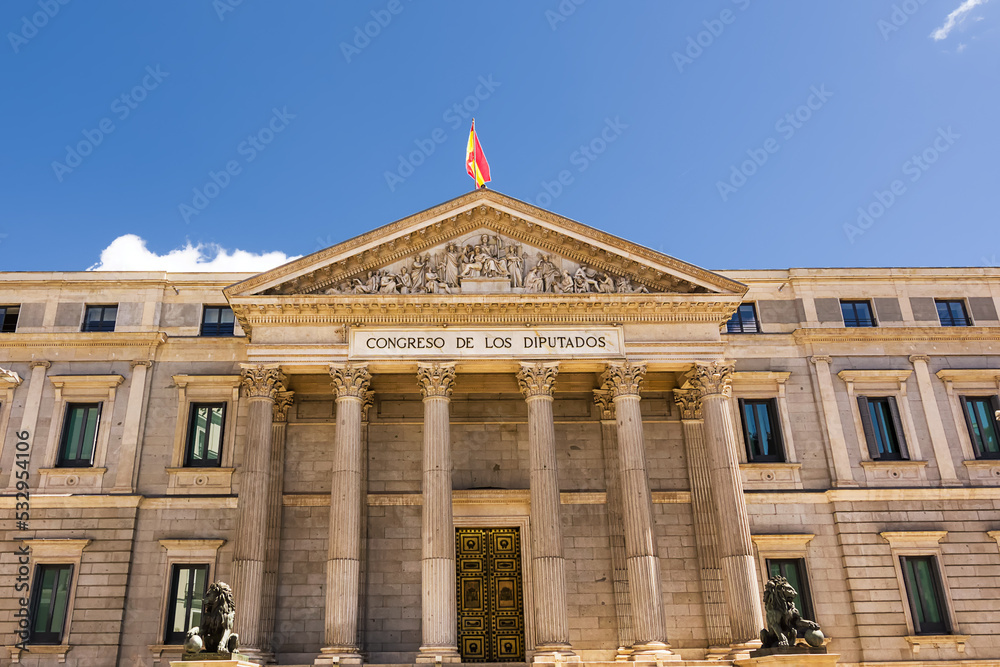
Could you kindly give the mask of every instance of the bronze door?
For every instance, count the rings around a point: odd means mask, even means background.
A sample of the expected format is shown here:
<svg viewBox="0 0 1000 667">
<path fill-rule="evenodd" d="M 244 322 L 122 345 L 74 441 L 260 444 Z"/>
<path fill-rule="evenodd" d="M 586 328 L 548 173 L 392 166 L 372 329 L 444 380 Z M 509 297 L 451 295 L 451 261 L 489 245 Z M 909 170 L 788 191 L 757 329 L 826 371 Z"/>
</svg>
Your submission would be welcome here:
<svg viewBox="0 0 1000 667">
<path fill-rule="evenodd" d="M 525 658 L 520 532 L 517 527 L 481 529 L 469 528 L 456 529 L 458 635 L 460 653 L 464 662 L 523 662 Z"/>
</svg>

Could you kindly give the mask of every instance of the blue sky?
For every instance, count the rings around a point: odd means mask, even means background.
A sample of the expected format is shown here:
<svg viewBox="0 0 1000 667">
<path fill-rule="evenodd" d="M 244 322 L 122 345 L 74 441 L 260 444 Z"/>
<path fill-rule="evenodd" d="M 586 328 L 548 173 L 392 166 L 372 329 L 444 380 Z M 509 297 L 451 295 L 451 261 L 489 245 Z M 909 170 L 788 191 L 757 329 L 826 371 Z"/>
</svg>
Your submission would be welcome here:
<svg viewBox="0 0 1000 667">
<path fill-rule="evenodd" d="M 181 267 L 267 267 L 289 256 L 304 255 L 467 192 L 474 186 L 464 169 L 464 147 L 472 114 L 493 172 L 491 188 L 710 269 L 783 268 L 794 266 L 997 266 L 1000 249 L 1000 150 L 1000 1 L 954 0 L 604 2 L 585 0 L 491 3 L 382 0 L 362 2 L 195 0 L 165 3 L 64 0 L 6 0 L 0 9 L 0 108 L 6 129 L 0 159 L 0 248 L 3 270 L 81 270 L 97 264 L 115 239 L 132 234 L 105 253 L 105 266 Z"/>
</svg>

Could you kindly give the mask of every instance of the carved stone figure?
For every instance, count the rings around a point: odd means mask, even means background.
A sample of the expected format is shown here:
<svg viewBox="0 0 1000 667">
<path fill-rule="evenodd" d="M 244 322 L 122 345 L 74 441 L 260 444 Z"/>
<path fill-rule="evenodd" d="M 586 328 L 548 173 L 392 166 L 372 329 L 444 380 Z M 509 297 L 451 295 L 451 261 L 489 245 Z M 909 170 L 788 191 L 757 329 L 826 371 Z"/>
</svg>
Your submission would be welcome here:
<svg viewBox="0 0 1000 667">
<path fill-rule="evenodd" d="M 380 281 L 379 293 L 388 294 L 398 293 L 398 286 L 395 274 L 386 272 L 381 276 Z"/>
<path fill-rule="evenodd" d="M 543 282 L 543 291 L 553 291 L 553 285 L 560 277 L 560 273 L 551 260 L 550 255 L 540 255 L 539 261 L 536 265 L 538 269 Z"/>
<path fill-rule="evenodd" d="M 227 659 L 236 652 L 239 644 L 239 636 L 232 632 L 235 614 L 235 605 L 232 591 L 229 585 L 220 581 L 213 583 L 209 586 L 203 599 L 201 626 L 188 630 L 184 644 L 185 652 L 184 660 L 188 660 L 190 655 L 203 653 L 216 654 L 221 659 Z M 209 656 L 198 655 L 199 660 Z"/>
<path fill-rule="evenodd" d="M 615 284 L 613 279 L 607 274 L 603 274 L 599 280 L 598 291 L 602 293 L 615 293 Z"/>
<path fill-rule="evenodd" d="M 524 284 L 524 291 L 530 293 L 542 292 L 544 289 L 544 283 L 537 265 L 530 269 L 525 277 Z"/>
<path fill-rule="evenodd" d="M 521 253 L 520 246 L 514 246 L 513 251 L 506 256 L 507 272 L 511 278 L 512 287 L 518 288 L 523 286 L 523 275 L 524 257 Z"/>
<path fill-rule="evenodd" d="M 483 263 L 483 259 L 485 255 L 482 250 L 482 247 L 477 245 L 471 253 L 466 253 L 467 259 L 462 268 L 461 277 L 479 277 L 482 273 L 484 267 Z"/>
<path fill-rule="evenodd" d="M 572 293 L 574 290 L 574 280 L 572 275 L 567 271 L 563 271 L 560 279 L 553 284 L 553 291 L 557 293 Z"/>
<path fill-rule="evenodd" d="M 410 272 L 411 277 L 412 289 L 415 292 L 420 292 L 424 291 L 424 280 L 425 282 L 424 269 L 427 262 L 418 253 L 413 259 L 412 268 Z"/>
<path fill-rule="evenodd" d="M 799 635 L 812 647 L 821 647 L 825 638 L 818 624 L 813 621 L 802 619 L 794 603 L 794 599 L 797 593 L 784 577 L 776 576 L 768 580 L 764 588 L 764 605 L 766 626 L 761 632 L 762 649 L 794 646 Z"/>
<path fill-rule="evenodd" d="M 583 293 L 597 291 L 598 287 L 598 282 L 593 278 L 591 273 L 585 265 L 581 265 L 574 274 L 574 284 L 576 292 Z"/>
<path fill-rule="evenodd" d="M 443 273 L 445 282 L 451 286 L 457 286 L 460 272 L 460 266 L 461 256 L 459 248 L 453 243 L 449 243 L 446 248 L 445 269 Z"/>
</svg>

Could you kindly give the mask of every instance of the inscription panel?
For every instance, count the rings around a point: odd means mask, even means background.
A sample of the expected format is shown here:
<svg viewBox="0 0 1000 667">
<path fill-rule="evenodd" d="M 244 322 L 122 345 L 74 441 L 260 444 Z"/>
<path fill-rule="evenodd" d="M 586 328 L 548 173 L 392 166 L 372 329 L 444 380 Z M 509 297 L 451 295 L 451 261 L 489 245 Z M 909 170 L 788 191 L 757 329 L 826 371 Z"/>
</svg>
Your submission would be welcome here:
<svg viewBox="0 0 1000 667">
<path fill-rule="evenodd" d="M 349 357 L 353 359 L 379 359 L 409 357 L 418 359 L 435 358 L 459 359 L 464 358 L 537 358 L 622 357 L 624 348 L 622 329 L 614 327 L 575 329 L 525 328 L 516 328 L 416 330 L 412 329 L 353 329 L 350 335 Z"/>
</svg>

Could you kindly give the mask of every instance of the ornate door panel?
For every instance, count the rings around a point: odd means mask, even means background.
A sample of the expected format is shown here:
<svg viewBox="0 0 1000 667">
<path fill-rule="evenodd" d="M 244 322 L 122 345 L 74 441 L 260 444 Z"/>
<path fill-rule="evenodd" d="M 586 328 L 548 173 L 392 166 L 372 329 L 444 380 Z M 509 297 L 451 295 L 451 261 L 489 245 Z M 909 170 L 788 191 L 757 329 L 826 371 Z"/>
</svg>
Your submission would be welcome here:
<svg viewBox="0 0 1000 667">
<path fill-rule="evenodd" d="M 519 527 L 485 529 L 463 528 L 456 529 L 458 634 L 460 652 L 464 662 L 524 662 L 524 624 Z"/>
</svg>

